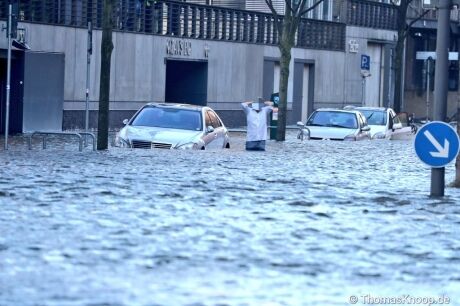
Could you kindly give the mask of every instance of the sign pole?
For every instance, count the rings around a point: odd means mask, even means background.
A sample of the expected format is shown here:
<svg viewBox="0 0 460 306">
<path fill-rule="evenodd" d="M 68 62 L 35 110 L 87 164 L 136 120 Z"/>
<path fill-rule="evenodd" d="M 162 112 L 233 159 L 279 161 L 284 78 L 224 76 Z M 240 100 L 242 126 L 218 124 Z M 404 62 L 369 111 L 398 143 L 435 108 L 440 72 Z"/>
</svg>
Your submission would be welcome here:
<svg viewBox="0 0 460 306">
<path fill-rule="evenodd" d="M 437 41 L 436 52 L 435 77 L 434 107 L 433 120 L 441 121 L 445 121 L 446 117 L 447 99 L 447 87 L 448 59 L 448 55 L 450 40 L 450 10 L 452 6 L 452 0 L 439 0 L 438 17 Z M 431 191 L 430 196 L 436 197 L 440 197 L 444 196 L 445 182 L 445 167 L 440 168 L 432 168 L 431 173 Z"/>
<path fill-rule="evenodd" d="M 7 59 L 7 73 L 6 96 L 6 103 L 5 126 L 5 135 L 4 150 L 8 150 L 8 143 L 9 123 L 9 119 L 10 97 L 10 86 L 11 64 L 11 42 L 12 32 L 11 34 L 12 28 L 12 4 L 9 4 L 8 22 L 7 37 L 8 44 Z"/>
<path fill-rule="evenodd" d="M 85 116 L 85 132 L 88 133 L 89 127 L 89 102 L 90 80 L 90 66 L 92 50 L 92 26 L 91 22 L 88 22 L 88 31 L 87 52 L 87 64 L 86 85 L 86 95 Z M 84 145 L 87 146 L 87 135 L 85 135 L 84 140 Z"/>
<path fill-rule="evenodd" d="M 430 59 L 429 57 L 426 61 L 427 68 L 427 81 L 426 98 L 426 122 L 428 122 L 429 116 L 429 108 L 430 104 L 429 99 L 430 78 Z"/>
</svg>

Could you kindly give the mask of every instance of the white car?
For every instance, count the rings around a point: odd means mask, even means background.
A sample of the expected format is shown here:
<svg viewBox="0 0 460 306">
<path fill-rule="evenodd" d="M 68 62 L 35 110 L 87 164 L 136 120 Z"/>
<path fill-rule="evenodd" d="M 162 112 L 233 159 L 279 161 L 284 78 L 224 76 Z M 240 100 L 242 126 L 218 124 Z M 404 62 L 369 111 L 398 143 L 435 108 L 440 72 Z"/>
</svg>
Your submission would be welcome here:
<svg viewBox="0 0 460 306">
<path fill-rule="evenodd" d="M 369 125 L 372 139 L 381 139 L 400 140 L 411 139 L 415 133 L 414 127 L 410 126 L 407 119 L 404 120 L 405 124 L 402 123 L 401 118 L 404 118 L 408 114 L 402 113 L 397 116 L 393 109 L 380 107 L 354 107 L 353 109 L 362 112 L 367 119 L 368 125 Z"/>
<path fill-rule="evenodd" d="M 130 148 L 152 149 L 156 148 L 163 149 L 193 149 L 197 150 L 230 148 L 230 144 L 228 131 L 217 114 L 210 107 L 184 104 L 156 103 L 149 103 L 141 108 L 130 120 L 126 119 L 122 122 L 126 125 L 116 134 L 114 145 L 119 147 Z"/>
<path fill-rule="evenodd" d="M 353 110 L 325 109 L 318 109 L 312 113 L 305 124 L 301 122 L 296 123 L 300 129 L 298 136 L 299 139 L 336 140 L 354 141 L 361 140 L 370 139 L 370 129 L 364 116 L 361 112 Z"/>
</svg>

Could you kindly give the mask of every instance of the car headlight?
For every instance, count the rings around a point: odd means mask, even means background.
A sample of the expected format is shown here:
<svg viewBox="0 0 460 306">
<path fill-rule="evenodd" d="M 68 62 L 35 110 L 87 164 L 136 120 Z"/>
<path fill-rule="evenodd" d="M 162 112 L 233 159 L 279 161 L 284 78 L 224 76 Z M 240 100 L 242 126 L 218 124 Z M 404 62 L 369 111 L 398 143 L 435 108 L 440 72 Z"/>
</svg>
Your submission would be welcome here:
<svg viewBox="0 0 460 306">
<path fill-rule="evenodd" d="M 371 138 L 376 139 L 384 139 L 386 138 L 386 134 L 383 132 L 379 132 L 377 133 Z"/>
<path fill-rule="evenodd" d="M 116 136 L 115 138 L 114 145 L 117 147 L 126 148 L 130 148 L 131 146 L 128 140 L 126 140 L 119 136 Z"/>
<path fill-rule="evenodd" d="M 353 134 L 349 134 L 351 135 L 347 135 L 344 139 L 344 141 L 356 141 L 356 136 Z"/>
<path fill-rule="evenodd" d="M 197 143 L 191 142 L 187 143 L 181 145 L 179 145 L 175 148 L 183 150 L 197 149 Z"/>
</svg>

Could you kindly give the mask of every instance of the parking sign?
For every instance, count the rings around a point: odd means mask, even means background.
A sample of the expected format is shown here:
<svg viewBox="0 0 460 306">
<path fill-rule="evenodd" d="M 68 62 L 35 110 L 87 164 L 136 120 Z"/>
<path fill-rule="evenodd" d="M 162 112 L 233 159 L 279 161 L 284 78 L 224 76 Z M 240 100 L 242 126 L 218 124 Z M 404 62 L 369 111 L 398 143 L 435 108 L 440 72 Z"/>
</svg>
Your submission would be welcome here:
<svg viewBox="0 0 460 306">
<path fill-rule="evenodd" d="M 361 55 L 361 70 L 368 70 L 369 72 L 370 68 L 370 56 L 366 55 L 362 54 L 364 55 Z"/>
</svg>

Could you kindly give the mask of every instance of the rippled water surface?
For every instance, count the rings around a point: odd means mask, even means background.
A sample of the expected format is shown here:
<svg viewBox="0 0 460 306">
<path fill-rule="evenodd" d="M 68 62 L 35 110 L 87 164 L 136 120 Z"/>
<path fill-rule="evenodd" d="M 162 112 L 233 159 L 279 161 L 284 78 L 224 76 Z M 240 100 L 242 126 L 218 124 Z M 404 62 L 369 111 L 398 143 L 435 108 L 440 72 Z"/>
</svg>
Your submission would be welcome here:
<svg viewBox="0 0 460 306">
<path fill-rule="evenodd" d="M 285 143 L 268 142 L 267 152 L 245 152 L 243 135 L 232 133 L 233 147 L 226 151 L 127 150 L 112 148 L 106 152 L 78 152 L 76 143 L 51 140 L 47 150 L 41 150 L 38 141 L 29 152 L 23 138 L 13 137 L 9 152 L 0 151 L 0 305 L 318 305 L 347 305 L 351 295 L 396 296 L 403 294 L 419 297 L 449 296 L 450 305 L 460 305 L 460 190 L 448 188 L 443 199 L 429 199 L 430 171 L 417 160 L 411 141 L 397 142 L 381 141 L 356 143 L 320 141 L 300 142 L 290 133 Z M 455 169 L 452 164 L 446 170 L 446 182 L 453 181 Z"/>
</svg>

